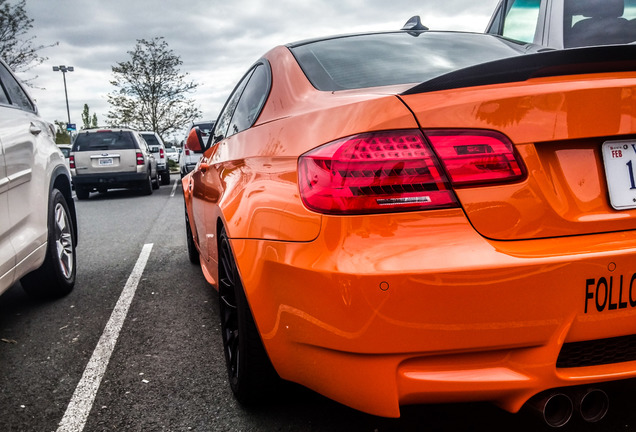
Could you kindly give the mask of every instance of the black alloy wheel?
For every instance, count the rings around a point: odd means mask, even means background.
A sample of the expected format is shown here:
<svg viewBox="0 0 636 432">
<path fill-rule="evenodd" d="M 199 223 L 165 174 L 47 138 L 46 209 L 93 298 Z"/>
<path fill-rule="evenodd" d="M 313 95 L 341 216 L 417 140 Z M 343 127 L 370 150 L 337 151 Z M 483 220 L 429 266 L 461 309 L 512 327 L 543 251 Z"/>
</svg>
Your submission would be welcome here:
<svg viewBox="0 0 636 432">
<path fill-rule="evenodd" d="M 250 405 L 260 402 L 268 395 L 272 393 L 279 379 L 264 348 L 247 301 L 235 262 L 227 234 L 223 229 L 219 236 L 219 297 L 222 337 L 227 369 L 230 385 L 236 399 L 243 405 Z"/>
<path fill-rule="evenodd" d="M 194 240 L 193 233 L 191 229 L 190 223 L 187 211 L 187 208 L 185 208 L 185 216 L 186 238 L 187 249 L 189 261 L 193 264 L 200 265 L 199 253 L 196 247 Z"/>
</svg>

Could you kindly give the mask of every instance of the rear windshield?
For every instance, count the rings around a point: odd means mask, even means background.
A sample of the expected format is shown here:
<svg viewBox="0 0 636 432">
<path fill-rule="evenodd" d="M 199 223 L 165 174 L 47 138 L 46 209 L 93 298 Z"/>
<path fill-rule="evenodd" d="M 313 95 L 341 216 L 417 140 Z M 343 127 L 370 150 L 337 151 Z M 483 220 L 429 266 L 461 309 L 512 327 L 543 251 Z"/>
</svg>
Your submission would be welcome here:
<svg viewBox="0 0 636 432">
<path fill-rule="evenodd" d="M 149 146 L 160 146 L 159 142 L 154 134 L 145 134 L 141 133 L 142 136 Z"/>
<path fill-rule="evenodd" d="M 110 150 L 135 149 L 137 148 L 131 131 L 100 131 L 102 132 L 88 133 L 80 133 L 75 140 L 73 147 L 73 151 Z"/>
<path fill-rule="evenodd" d="M 389 33 L 349 36 L 288 46 L 309 80 L 319 90 L 330 91 L 412 83 L 420 83 L 458 69 L 521 54 L 522 46 L 491 35 L 467 33 L 435 32 L 398 32 Z"/>
</svg>

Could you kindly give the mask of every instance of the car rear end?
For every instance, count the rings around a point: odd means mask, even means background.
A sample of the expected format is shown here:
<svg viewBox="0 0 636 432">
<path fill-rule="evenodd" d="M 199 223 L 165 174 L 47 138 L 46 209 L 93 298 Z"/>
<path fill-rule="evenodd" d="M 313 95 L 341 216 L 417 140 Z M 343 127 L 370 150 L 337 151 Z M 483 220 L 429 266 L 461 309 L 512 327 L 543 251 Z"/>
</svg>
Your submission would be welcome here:
<svg viewBox="0 0 636 432">
<path fill-rule="evenodd" d="M 150 131 L 144 131 L 139 133 L 148 145 L 155 159 L 157 167 L 157 170 L 161 178 L 161 184 L 166 185 L 170 183 L 170 169 L 168 165 L 168 155 L 164 143 L 157 133 Z"/>
<path fill-rule="evenodd" d="M 634 168 L 636 161 L 636 79 L 629 62 L 608 60 L 585 75 L 576 72 L 575 62 L 555 73 L 554 64 L 524 78 L 481 77 L 485 81 L 434 82 L 435 86 L 383 97 L 381 89 L 321 93 L 314 98 L 316 108 L 330 97 L 337 101 L 329 113 L 298 112 L 294 122 L 306 121 L 317 140 L 326 129 L 338 132 L 329 140 L 298 155 L 298 192 L 285 187 L 284 158 L 277 159 L 277 181 L 261 190 L 267 217 L 277 228 L 269 232 L 251 200 L 249 228 L 232 241 L 248 300 L 272 363 L 283 378 L 299 382 L 347 405 L 379 415 L 398 416 L 402 404 L 484 400 L 516 412 L 532 397 L 546 391 L 564 392 L 571 405 L 586 393 L 581 389 L 636 376 L 636 279 L 636 202 Z M 301 146 L 288 118 L 270 123 L 265 113 L 262 127 L 276 130 L 289 155 Z M 273 208 L 280 195 L 291 196 L 277 220 Z M 376 126 L 354 132 L 353 118 Z M 270 167 L 248 177 L 258 179 L 273 175 Z M 246 215 L 239 211 L 228 215 L 228 226 Z M 260 158 L 269 150 L 255 148 L 252 153 Z M 305 214 L 291 202 L 302 199 Z M 246 135 L 245 142 L 256 143 L 258 138 Z"/>
<path fill-rule="evenodd" d="M 139 139 L 132 130 L 120 129 L 102 129 L 98 130 L 90 130 L 79 133 L 74 142 L 70 157 L 70 165 L 73 182 L 79 195 L 85 191 L 89 192 L 93 190 L 105 191 L 112 188 L 122 188 L 139 187 L 148 178 L 148 168 L 144 152 L 139 143 Z"/>
</svg>

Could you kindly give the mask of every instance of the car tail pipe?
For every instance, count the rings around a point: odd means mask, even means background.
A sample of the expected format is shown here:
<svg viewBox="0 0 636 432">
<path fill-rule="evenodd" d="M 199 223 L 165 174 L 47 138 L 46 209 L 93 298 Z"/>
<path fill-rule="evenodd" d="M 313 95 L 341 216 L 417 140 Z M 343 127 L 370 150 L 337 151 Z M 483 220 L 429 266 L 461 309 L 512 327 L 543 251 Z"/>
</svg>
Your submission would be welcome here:
<svg viewBox="0 0 636 432">
<path fill-rule="evenodd" d="M 609 408 L 609 399 L 607 395 L 603 390 L 596 388 L 589 388 L 584 390 L 566 389 L 559 389 L 552 391 L 543 393 L 531 399 L 527 404 L 532 413 L 539 416 L 547 425 L 553 428 L 559 428 L 565 426 L 572 418 L 576 412 L 585 422 L 594 423 L 603 419 L 607 413 Z"/>
</svg>

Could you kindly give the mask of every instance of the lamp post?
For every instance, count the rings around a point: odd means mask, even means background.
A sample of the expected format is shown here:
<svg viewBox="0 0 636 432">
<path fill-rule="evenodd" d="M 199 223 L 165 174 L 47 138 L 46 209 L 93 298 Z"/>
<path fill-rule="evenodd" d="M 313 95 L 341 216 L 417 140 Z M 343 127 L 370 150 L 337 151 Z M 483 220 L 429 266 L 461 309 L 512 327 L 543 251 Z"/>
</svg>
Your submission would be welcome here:
<svg viewBox="0 0 636 432">
<path fill-rule="evenodd" d="M 66 72 L 73 72 L 75 67 L 71 66 L 59 65 L 61 66 L 53 66 L 53 71 L 60 71 L 63 73 L 63 77 L 65 94 L 67 113 L 68 119 L 67 128 L 71 123 L 69 106 L 67 90 L 66 78 L 65 77 Z"/>
</svg>

